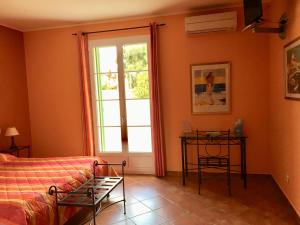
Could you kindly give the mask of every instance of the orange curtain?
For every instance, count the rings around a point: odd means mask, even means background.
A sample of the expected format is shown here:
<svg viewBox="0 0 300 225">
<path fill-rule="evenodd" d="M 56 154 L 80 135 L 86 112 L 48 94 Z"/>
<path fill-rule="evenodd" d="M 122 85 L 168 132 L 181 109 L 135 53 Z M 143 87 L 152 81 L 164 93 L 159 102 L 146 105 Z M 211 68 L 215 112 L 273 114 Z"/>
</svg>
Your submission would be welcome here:
<svg viewBox="0 0 300 225">
<path fill-rule="evenodd" d="M 94 134 L 93 125 L 92 105 L 91 94 L 90 73 L 89 68 L 88 45 L 88 39 L 87 35 L 80 33 L 79 32 L 78 37 L 80 58 L 81 72 L 81 88 L 82 106 L 83 114 L 82 112 L 83 134 L 83 143 L 84 145 L 83 154 L 87 156 L 94 156 L 95 154 Z"/>
<path fill-rule="evenodd" d="M 152 144 L 154 153 L 155 161 L 155 170 L 156 176 L 160 177 L 161 176 L 165 176 L 166 172 L 165 156 L 164 147 L 163 134 L 162 123 L 161 110 L 160 97 L 159 84 L 158 61 L 158 31 L 156 23 L 150 23 L 151 47 L 151 65 L 150 88 L 150 97 L 151 111 L 152 133 Z"/>
</svg>

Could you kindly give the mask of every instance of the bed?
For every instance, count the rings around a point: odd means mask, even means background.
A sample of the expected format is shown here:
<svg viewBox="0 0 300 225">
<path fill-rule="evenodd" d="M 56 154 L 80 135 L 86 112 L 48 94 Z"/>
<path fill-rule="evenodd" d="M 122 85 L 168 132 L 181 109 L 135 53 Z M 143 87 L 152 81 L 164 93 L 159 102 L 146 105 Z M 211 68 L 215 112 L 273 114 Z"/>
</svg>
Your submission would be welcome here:
<svg viewBox="0 0 300 225">
<path fill-rule="evenodd" d="M 93 164 L 96 159 L 101 163 L 106 163 L 98 157 L 67 157 L 45 158 L 19 158 L 5 154 L 0 154 L 0 225 L 55 225 L 55 197 L 48 194 L 48 190 L 51 185 L 55 185 L 60 189 L 64 191 L 70 191 L 79 186 L 92 176 L 93 172 Z M 67 207 L 60 210 L 60 224 L 63 224 L 76 213 L 80 209 Z M 97 174 L 106 175 L 111 175 L 106 166 L 98 167 Z"/>
</svg>

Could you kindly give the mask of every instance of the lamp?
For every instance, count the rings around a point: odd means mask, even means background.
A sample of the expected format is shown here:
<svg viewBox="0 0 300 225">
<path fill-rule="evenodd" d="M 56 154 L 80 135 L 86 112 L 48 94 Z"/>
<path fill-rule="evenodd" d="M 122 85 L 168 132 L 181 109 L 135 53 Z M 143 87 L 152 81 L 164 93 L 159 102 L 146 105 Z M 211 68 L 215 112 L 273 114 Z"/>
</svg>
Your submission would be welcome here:
<svg viewBox="0 0 300 225">
<path fill-rule="evenodd" d="M 11 128 L 7 128 L 5 134 L 5 136 L 11 137 L 11 145 L 10 149 L 12 149 L 16 148 L 15 142 L 14 140 L 14 136 L 20 135 L 19 134 L 18 130 L 14 127 L 9 127 Z"/>
</svg>

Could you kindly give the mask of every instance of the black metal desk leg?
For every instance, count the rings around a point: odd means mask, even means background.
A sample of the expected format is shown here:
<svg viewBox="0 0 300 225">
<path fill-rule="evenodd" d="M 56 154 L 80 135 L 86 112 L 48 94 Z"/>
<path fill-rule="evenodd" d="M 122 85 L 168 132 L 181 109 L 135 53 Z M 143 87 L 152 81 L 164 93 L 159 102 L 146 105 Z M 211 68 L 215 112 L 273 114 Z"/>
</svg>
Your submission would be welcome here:
<svg viewBox="0 0 300 225">
<path fill-rule="evenodd" d="M 241 137 L 239 141 L 240 145 L 240 166 L 241 171 L 240 173 L 242 181 L 244 178 L 244 156 L 243 145 L 243 141 Z"/>
<path fill-rule="evenodd" d="M 185 163 L 186 177 L 188 176 L 188 166 L 187 151 L 187 143 L 185 138 L 184 145 L 184 151 Z"/>
<path fill-rule="evenodd" d="M 182 160 L 182 182 L 184 186 L 185 184 L 185 160 L 184 145 L 184 138 L 181 138 L 181 144 Z"/>
<path fill-rule="evenodd" d="M 247 172 L 246 157 L 246 142 L 244 137 L 242 140 L 243 159 L 243 172 L 244 184 L 244 188 L 247 188 Z"/>
</svg>

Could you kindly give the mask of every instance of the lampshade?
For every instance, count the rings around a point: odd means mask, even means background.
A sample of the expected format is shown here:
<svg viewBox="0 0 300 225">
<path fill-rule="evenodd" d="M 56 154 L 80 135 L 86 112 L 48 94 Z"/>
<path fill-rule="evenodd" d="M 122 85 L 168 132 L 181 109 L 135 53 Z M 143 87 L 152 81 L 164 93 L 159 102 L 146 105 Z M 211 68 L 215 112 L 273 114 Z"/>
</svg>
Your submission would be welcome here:
<svg viewBox="0 0 300 225">
<path fill-rule="evenodd" d="M 6 129 L 5 136 L 15 136 L 19 135 L 19 134 L 18 130 L 14 127 L 11 127 Z"/>
</svg>

